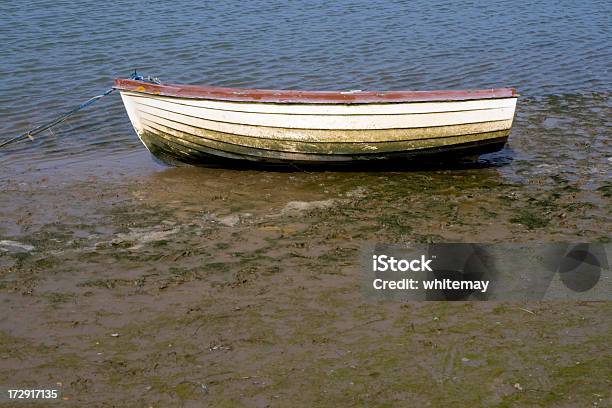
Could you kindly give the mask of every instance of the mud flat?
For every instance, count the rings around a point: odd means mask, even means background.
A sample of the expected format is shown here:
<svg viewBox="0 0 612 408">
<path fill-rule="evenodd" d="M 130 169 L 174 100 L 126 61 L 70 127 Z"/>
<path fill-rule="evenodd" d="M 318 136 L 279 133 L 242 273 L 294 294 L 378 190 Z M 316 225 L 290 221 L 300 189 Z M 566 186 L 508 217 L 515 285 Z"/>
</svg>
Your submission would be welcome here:
<svg viewBox="0 0 612 408">
<path fill-rule="evenodd" d="M 369 301 L 360 293 L 359 256 L 362 245 L 375 242 L 609 242 L 610 221 L 609 130 L 590 126 L 592 118 L 606 113 L 600 109 L 558 125 L 574 131 L 573 139 L 554 137 L 555 115 L 566 115 L 567 109 L 550 101 L 525 100 L 531 115 L 519 115 L 508 151 L 475 165 L 369 172 L 271 172 L 194 168 L 165 168 L 151 164 L 146 152 L 130 156 L 130 165 L 82 168 L 77 163 L 39 172 L 35 166 L 7 168 L 13 176 L 0 182 L 0 385 L 60 389 L 66 406 L 228 406 L 363 405 L 392 406 L 408 399 L 416 405 L 557 406 L 610 405 L 610 302 L 474 303 L 402 303 Z"/>
</svg>

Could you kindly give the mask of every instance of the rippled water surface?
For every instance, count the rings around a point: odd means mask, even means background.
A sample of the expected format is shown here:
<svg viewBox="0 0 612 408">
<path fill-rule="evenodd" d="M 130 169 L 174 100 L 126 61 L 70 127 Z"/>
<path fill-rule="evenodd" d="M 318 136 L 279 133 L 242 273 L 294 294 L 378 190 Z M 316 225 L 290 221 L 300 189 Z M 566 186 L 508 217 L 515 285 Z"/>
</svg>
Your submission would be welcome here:
<svg viewBox="0 0 612 408">
<path fill-rule="evenodd" d="M 603 164 L 609 155 L 609 95 L 612 90 L 610 24 L 612 5 L 609 1 L 540 1 L 518 6 L 497 0 L 464 2 L 442 1 L 358 1 L 158 2 L 119 1 L 110 3 L 89 1 L 73 2 L 52 1 L 4 2 L 0 7 L 2 14 L 0 56 L 0 137 L 15 136 L 109 87 L 116 76 L 128 76 L 134 68 L 169 82 L 264 88 L 315 89 L 445 89 L 517 86 L 522 97 L 509 148 L 501 156 L 517 159 L 535 157 L 544 162 L 566 157 L 562 164 L 570 166 L 584 155 Z M 6 171 L 19 171 L 34 166 L 38 168 L 83 162 L 128 161 L 151 169 L 152 162 L 136 138 L 117 94 L 111 96 L 31 143 L 23 143 L 0 153 Z M 571 143 L 581 141 L 588 144 L 591 153 L 578 153 Z"/>
</svg>

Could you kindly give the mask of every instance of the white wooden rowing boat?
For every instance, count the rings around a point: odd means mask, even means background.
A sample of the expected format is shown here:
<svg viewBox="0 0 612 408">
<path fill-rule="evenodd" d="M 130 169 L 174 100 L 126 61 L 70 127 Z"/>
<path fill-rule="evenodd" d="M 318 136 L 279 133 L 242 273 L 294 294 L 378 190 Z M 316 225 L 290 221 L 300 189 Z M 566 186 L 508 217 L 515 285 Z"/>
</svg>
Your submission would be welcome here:
<svg viewBox="0 0 612 408">
<path fill-rule="evenodd" d="M 366 160 L 401 159 L 434 154 L 472 155 L 501 149 L 507 140 L 512 124 L 518 95 L 513 88 L 467 91 L 395 92 L 335 92 L 258 90 L 159 84 L 135 79 L 116 79 L 115 86 L 120 92 L 129 117 L 141 141 L 155 155 L 165 160 L 204 164 L 227 160 L 243 160 L 282 163 L 342 163 Z"/>
</svg>

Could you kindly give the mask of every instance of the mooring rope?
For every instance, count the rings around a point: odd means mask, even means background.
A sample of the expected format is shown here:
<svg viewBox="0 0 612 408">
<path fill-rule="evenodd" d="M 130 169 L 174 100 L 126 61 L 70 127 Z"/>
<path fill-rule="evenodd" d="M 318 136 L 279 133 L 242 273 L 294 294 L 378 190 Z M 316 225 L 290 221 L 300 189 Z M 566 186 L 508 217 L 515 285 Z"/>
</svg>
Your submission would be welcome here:
<svg viewBox="0 0 612 408">
<path fill-rule="evenodd" d="M 63 114 L 56 119 L 52 121 L 39 126 L 23 134 L 7 140 L 1 143 L 0 144 L 0 148 L 1 148 L 15 142 L 17 142 L 27 138 L 33 140 L 33 136 L 42 132 L 62 122 L 72 115 L 88 106 L 92 104 L 103 97 L 108 95 L 113 92 L 116 88 L 111 88 L 99 95 L 93 97 L 78 106 Z"/>
</svg>

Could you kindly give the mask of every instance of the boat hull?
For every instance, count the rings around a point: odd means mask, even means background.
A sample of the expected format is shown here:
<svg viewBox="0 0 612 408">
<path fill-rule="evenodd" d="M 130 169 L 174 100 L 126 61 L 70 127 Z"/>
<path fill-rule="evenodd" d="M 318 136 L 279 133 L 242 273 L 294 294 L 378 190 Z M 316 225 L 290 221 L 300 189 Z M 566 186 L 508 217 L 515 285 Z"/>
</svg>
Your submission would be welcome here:
<svg viewBox="0 0 612 408">
<path fill-rule="evenodd" d="M 500 150 L 508 139 L 517 101 L 515 93 L 455 100 L 428 100 L 424 98 L 406 98 L 390 101 L 342 100 L 344 94 L 338 93 L 339 99 L 311 100 L 301 95 L 301 100 L 274 100 L 269 96 L 242 101 L 242 96 L 213 99 L 208 95 L 201 97 L 164 94 L 145 89 L 119 87 L 129 117 L 141 141 L 156 156 L 165 161 L 204 165 L 243 161 L 273 163 L 328 164 L 391 160 L 403 160 L 436 155 L 469 156 Z"/>
</svg>

